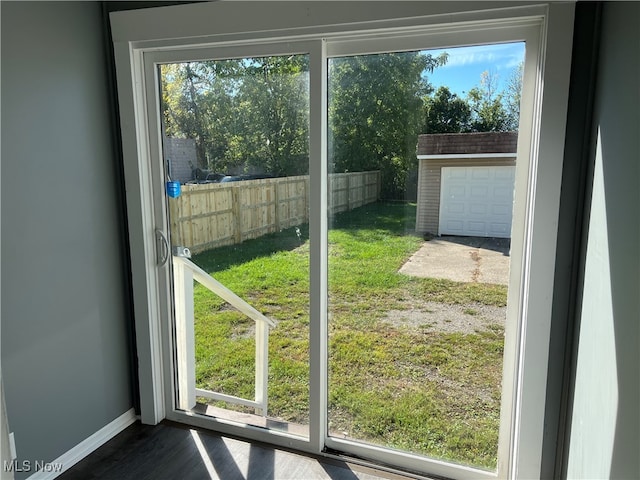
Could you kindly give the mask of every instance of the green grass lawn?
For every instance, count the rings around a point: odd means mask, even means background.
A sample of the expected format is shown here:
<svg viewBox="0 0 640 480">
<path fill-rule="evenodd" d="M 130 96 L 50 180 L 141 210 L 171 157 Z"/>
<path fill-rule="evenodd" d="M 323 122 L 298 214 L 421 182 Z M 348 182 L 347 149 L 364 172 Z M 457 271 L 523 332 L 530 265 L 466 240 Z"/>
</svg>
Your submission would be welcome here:
<svg viewBox="0 0 640 480">
<path fill-rule="evenodd" d="M 376 203 L 334 217 L 329 234 L 329 417 L 331 432 L 382 445 L 487 468 L 496 466 L 503 343 L 503 328 L 499 325 L 469 334 L 441 332 L 427 326 L 412 327 L 384 320 L 388 311 L 410 309 L 427 301 L 463 305 L 506 305 L 506 287 L 473 283 L 467 284 L 435 279 L 420 279 L 398 274 L 398 269 L 424 241 L 413 234 L 415 205 Z M 278 324 L 269 337 L 269 416 L 300 424 L 308 424 L 309 248 L 307 226 L 302 226 L 300 239 L 292 229 L 237 245 L 215 249 L 194 257 L 195 262 Z M 196 334 L 196 374 L 198 387 L 253 398 L 254 358 L 253 323 L 197 284 L 195 290 Z"/>
</svg>

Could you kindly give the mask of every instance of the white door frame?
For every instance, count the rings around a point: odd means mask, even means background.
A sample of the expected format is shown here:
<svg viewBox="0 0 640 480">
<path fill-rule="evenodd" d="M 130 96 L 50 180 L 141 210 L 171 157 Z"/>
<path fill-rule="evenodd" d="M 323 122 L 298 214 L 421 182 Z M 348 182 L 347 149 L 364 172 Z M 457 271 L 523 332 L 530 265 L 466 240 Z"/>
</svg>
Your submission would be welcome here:
<svg viewBox="0 0 640 480">
<path fill-rule="evenodd" d="M 402 49 L 448 47 L 466 43 L 527 40 L 522 116 L 518 148 L 515 203 L 521 207 L 514 217 L 512 236 L 512 262 L 508 318 L 519 319 L 507 326 L 506 336 L 504 373 L 498 472 L 502 478 L 539 477 L 542 455 L 546 384 L 557 227 L 572 38 L 573 5 L 569 3 L 510 7 L 509 3 L 446 2 L 255 2 L 248 11 L 247 3 L 230 1 L 195 4 L 111 13 L 120 108 L 128 211 L 142 420 L 152 425 L 167 417 L 211 428 L 210 420 L 175 410 L 170 392 L 171 371 L 171 348 L 166 267 L 156 268 L 155 230 L 165 228 L 166 218 L 154 192 L 153 159 L 162 152 L 152 132 L 159 132 L 158 108 L 149 102 L 158 83 L 151 83 L 153 56 L 187 48 L 196 54 L 204 48 L 238 48 L 246 45 L 312 43 L 310 62 L 310 149 L 311 153 L 310 174 L 322 181 L 311 183 L 311 335 L 318 339 L 311 342 L 310 441 L 217 420 L 218 430 L 320 454 L 328 440 L 354 454 L 372 455 L 359 446 L 327 438 L 326 415 L 326 127 L 326 57 Z M 458 478 L 477 478 L 479 471 L 409 455 L 400 466 Z M 508 29 L 522 32 L 519 36 L 509 38 Z"/>
</svg>

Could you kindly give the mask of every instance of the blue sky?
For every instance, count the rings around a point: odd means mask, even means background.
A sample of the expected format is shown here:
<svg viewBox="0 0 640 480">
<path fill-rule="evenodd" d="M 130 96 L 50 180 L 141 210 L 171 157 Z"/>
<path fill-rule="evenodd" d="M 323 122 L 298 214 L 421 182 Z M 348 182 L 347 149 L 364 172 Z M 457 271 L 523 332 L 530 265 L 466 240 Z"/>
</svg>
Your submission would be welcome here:
<svg viewBox="0 0 640 480">
<path fill-rule="evenodd" d="M 433 73 L 428 75 L 428 81 L 436 88 L 443 85 L 448 86 L 452 92 L 464 97 L 469 90 L 480 83 L 481 72 L 487 70 L 498 75 L 498 90 L 504 89 L 512 72 L 524 58 L 524 43 L 512 43 L 504 44 L 462 47 L 424 51 L 435 56 L 445 51 L 449 54 L 448 63 L 444 66 L 435 69 Z"/>
</svg>

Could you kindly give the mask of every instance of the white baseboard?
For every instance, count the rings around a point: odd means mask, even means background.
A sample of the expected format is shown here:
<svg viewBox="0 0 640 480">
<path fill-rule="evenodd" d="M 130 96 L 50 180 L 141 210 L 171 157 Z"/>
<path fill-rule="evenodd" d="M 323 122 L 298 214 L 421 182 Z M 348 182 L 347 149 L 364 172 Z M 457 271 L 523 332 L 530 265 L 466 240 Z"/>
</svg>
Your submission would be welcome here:
<svg viewBox="0 0 640 480">
<path fill-rule="evenodd" d="M 50 471 L 40 470 L 28 477 L 28 480 L 52 480 L 66 471 L 104 444 L 137 420 L 137 417 L 133 408 L 132 408 L 99 430 L 59 457 L 47 464 L 51 466 Z"/>
</svg>

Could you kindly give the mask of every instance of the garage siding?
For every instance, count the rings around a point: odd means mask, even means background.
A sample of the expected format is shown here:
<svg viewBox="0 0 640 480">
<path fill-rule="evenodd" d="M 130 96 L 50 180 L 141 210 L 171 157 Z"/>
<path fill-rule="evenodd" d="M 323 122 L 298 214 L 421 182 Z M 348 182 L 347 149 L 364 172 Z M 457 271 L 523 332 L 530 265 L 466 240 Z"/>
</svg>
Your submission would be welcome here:
<svg viewBox="0 0 640 480">
<path fill-rule="evenodd" d="M 504 166 L 515 166 L 516 160 L 514 153 L 514 157 L 453 158 L 439 159 L 421 159 L 419 171 L 416 225 L 416 232 L 438 235 L 439 231 L 440 194 L 441 180 L 441 167 Z"/>
</svg>

